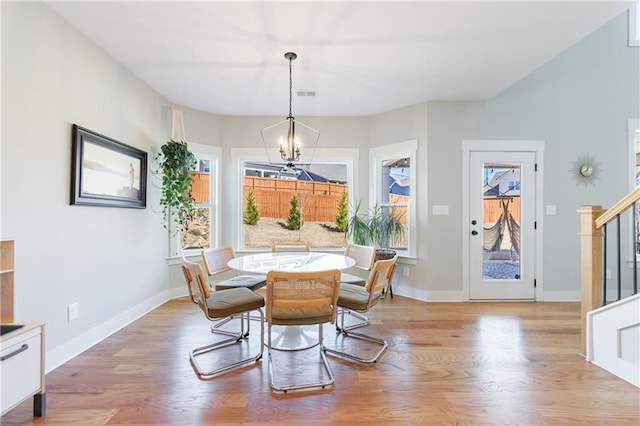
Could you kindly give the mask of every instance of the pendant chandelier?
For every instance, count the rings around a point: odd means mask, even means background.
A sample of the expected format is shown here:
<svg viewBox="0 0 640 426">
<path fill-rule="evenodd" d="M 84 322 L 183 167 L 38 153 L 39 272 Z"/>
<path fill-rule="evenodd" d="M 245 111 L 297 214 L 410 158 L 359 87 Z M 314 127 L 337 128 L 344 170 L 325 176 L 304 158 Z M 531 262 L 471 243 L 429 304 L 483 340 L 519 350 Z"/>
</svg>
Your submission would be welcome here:
<svg viewBox="0 0 640 426">
<path fill-rule="evenodd" d="M 297 54 L 293 52 L 288 52 L 283 55 L 289 62 L 289 115 L 284 120 L 260 130 L 261 136 L 267 152 L 267 156 L 269 156 L 269 148 L 278 147 L 280 157 L 284 165 L 288 168 L 295 168 L 294 164 L 306 158 L 308 163 L 312 160 L 319 137 L 320 131 L 313 128 L 298 120 L 296 120 L 292 114 L 292 61 L 297 58 Z M 303 158 L 302 153 L 303 146 L 307 148 L 312 148 L 312 154 Z M 270 158 L 270 163 L 273 163 Z"/>
</svg>

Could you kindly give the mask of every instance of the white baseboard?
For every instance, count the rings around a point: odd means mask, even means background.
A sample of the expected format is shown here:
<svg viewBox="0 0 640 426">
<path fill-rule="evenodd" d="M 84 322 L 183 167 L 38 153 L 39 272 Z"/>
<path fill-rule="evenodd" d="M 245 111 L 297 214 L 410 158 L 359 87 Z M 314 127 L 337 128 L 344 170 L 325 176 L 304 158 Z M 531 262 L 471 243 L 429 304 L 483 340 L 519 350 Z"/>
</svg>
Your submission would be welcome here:
<svg viewBox="0 0 640 426">
<path fill-rule="evenodd" d="M 189 296 L 189 294 L 188 290 L 185 286 L 181 286 L 179 287 L 171 287 L 169 290 L 169 299 L 174 299 Z"/>
<path fill-rule="evenodd" d="M 394 283 L 392 288 L 394 295 L 397 295 L 414 299 L 422 301 L 427 301 L 427 294 L 425 290 L 422 290 L 411 287 L 399 285 L 396 283 Z"/>
<path fill-rule="evenodd" d="M 425 302 L 459 302 L 469 300 L 464 296 L 462 291 L 432 291 L 421 289 L 417 289 L 413 287 L 394 284 L 393 289 L 395 295 L 406 297 Z"/>
<path fill-rule="evenodd" d="M 426 301 L 433 302 L 459 302 L 468 301 L 468 296 L 465 296 L 462 291 L 427 291 L 427 297 Z"/>
<path fill-rule="evenodd" d="M 121 329 L 130 323 L 141 317 L 169 300 L 169 291 L 167 290 L 145 301 L 114 317 L 94 328 L 51 350 L 46 351 L 45 358 L 45 373 L 49 373 L 58 367 Z"/>
<path fill-rule="evenodd" d="M 435 302 L 458 302 L 469 301 L 468 295 L 461 290 L 445 291 L 447 290 L 437 291 L 432 291 L 417 289 L 405 286 L 394 286 L 394 293 L 402 296 L 411 298 L 422 301 Z M 553 302 L 578 302 L 582 299 L 579 291 L 563 291 L 561 292 L 544 292 L 540 301 Z"/>
<path fill-rule="evenodd" d="M 543 292 L 542 296 L 542 300 L 537 301 L 554 302 L 577 302 L 581 301 L 581 294 L 579 290 L 577 291 L 547 291 Z"/>
</svg>

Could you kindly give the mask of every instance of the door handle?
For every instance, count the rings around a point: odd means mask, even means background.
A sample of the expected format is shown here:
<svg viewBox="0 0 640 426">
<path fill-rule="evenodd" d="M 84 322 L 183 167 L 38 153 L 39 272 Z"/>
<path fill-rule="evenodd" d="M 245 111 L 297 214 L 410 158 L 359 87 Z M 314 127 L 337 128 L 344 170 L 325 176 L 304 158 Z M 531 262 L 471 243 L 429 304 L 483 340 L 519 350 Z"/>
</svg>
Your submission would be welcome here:
<svg viewBox="0 0 640 426">
<path fill-rule="evenodd" d="M 472 233 L 471 234 L 475 236 L 476 235 L 479 233 L 475 230 L 474 230 L 470 232 Z"/>
</svg>

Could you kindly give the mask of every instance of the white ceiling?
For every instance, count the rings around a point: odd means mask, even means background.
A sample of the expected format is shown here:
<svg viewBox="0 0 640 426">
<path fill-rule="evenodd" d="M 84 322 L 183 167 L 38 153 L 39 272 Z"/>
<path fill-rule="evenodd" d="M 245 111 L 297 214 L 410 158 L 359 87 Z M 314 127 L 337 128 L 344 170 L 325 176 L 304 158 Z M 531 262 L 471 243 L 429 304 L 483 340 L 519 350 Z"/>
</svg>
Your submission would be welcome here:
<svg viewBox="0 0 640 426">
<path fill-rule="evenodd" d="M 633 3 L 628 1 L 440 2 L 202 2 L 146 2 L 49 1 L 48 5 L 127 68 L 171 102 L 196 109 L 224 115 L 286 115 L 288 111 L 289 75 L 285 51 L 295 51 L 299 58 L 293 62 L 293 114 L 303 116 L 350 116 L 371 115 L 428 100 L 481 100 L 493 97 L 627 9 Z M 317 97 L 297 97 L 296 91 L 316 91 Z"/>
</svg>

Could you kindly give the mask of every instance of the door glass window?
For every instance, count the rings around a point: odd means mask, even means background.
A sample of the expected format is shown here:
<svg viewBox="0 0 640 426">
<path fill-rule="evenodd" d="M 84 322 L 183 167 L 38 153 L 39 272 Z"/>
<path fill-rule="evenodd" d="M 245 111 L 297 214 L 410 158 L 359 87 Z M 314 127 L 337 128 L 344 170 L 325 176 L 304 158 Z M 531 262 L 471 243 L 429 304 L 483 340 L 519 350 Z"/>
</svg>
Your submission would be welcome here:
<svg viewBox="0 0 640 426">
<path fill-rule="evenodd" d="M 489 164 L 485 163 L 483 169 L 483 255 L 483 280 L 520 280 L 521 276 L 520 259 L 520 215 L 521 164 Z"/>
</svg>

